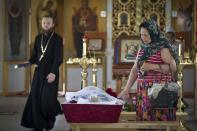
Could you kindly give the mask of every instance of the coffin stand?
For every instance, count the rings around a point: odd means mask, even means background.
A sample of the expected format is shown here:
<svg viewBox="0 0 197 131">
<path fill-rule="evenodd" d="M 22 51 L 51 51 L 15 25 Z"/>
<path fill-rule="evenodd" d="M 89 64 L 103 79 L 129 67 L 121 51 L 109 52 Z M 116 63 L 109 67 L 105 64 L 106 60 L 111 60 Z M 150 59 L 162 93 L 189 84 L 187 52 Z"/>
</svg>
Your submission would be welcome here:
<svg viewBox="0 0 197 131">
<path fill-rule="evenodd" d="M 135 121 L 136 117 L 135 118 L 136 114 L 135 112 L 121 112 L 120 118 L 118 123 L 70 123 L 70 128 L 71 126 L 72 131 L 101 131 L 99 130 L 106 131 L 134 131 L 138 129 L 163 129 L 167 131 L 183 131 L 187 130 L 183 127 L 182 123 L 184 122 L 185 118 L 187 115 L 187 113 L 183 112 L 177 112 L 176 117 L 177 120 L 175 121 L 139 121 Z"/>
</svg>

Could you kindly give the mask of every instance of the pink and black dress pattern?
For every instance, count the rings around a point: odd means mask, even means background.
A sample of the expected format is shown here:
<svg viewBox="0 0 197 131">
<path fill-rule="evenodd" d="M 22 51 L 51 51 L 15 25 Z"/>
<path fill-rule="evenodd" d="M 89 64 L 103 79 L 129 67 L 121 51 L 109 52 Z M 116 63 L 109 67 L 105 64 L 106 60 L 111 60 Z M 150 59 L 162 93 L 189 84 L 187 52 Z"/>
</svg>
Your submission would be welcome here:
<svg viewBox="0 0 197 131">
<path fill-rule="evenodd" d="M 137 83 L 138 81 L 137 88 L 137 102 L 136 115 L 136 119 L 140 121 L 153 121 L 157 120 L 162 121 L 172 121 L 176 120 L 176 108 L 153 108 L 150 102 L 148 95 L 148 88 L 150 88 L 151 87 L 153 83 L 159 83 L 168 82 L 172 81 L 171 73 L 169 73 L 165 75 L 161 74 L 160 72 L 151 70 L 142 75 L 138 67 L 138 76 Z M 161 53 L 162 52 L 158 51 L 156 53 L 148 57 L 146 61 L 147 63 L 156 64 L 164 64 L 161 57 Z M 142 55 L 143 55 L 144 51 L 142 48 L 138 53 L 138 61 Z"/>
</svg>

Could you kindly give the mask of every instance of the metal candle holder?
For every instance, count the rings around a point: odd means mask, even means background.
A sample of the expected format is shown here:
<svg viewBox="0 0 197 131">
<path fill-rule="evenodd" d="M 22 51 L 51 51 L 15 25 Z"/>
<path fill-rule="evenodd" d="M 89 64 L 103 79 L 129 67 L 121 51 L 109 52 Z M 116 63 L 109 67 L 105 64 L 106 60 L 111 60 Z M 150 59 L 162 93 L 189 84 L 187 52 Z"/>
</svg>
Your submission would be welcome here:
<svg viewBox="0 0 197 131">
<path fill-rule="evenodd" d="M 87 47 L 87 43 L 86 45 L 87 39 L 84 35 L 83 42 L 83 47 L 82 58 L 69 58 L 69 61 L 68 59 L 67 64 L 77 64 L 75 63 L 79 64 L 82 69 L 81 74 L 82 78 L 81 83 L 81 87 L 83 88 L 87 86 L 87 78 L 88 74 L 87 70 L 90 65 L 92 65 L 92 80 L 93 86 L 97 86 L 97 63 L 101 63 L 100 60 L 101 59 L 96 59 L 94 54 L 94 57 L 87 58 L 86 55 L 87 57 L 87 51 L 86 53 Z"/>
</svg>

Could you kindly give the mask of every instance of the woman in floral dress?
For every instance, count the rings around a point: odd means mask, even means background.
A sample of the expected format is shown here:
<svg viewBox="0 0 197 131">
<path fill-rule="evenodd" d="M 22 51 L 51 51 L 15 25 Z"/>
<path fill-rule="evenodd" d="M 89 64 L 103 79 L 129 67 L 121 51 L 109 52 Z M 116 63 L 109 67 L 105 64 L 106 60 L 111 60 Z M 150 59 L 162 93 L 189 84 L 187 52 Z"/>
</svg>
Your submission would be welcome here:
<svg viewBox="0 0 197 131">
<path fill-rule="evenodd" d="M 148 20 L 141 23 L 140 28 L 140 36 L 142 41 L 135 63 L 132 68 L 130 72 L 129 78 L 126 85 L 118 97 L 124 99 L 128 99 L 129 95 L 130 88 L 132 87 L 136 80 L 137 80 L 137 102 L 136 115 L 136 119 L 140 121 L 150 121 L 159 120 L 163 121 L 168 120 L 176 120 L 176 108 L 153 108 L 150 102 L 150 100 L 148 96 L 148 88 L 150 88 L 151 87 L 153 83 L 160 83 L 173 81 L 175 77 L 174 77 L 176 73 L 176 64 L 175 60 L 177 60 L 177 56 L 175 52 L 174 53 L 169 43 L 164 37 L 164 36 L 160 31 L 155 21 L 151 20 Z"/>
</svg>

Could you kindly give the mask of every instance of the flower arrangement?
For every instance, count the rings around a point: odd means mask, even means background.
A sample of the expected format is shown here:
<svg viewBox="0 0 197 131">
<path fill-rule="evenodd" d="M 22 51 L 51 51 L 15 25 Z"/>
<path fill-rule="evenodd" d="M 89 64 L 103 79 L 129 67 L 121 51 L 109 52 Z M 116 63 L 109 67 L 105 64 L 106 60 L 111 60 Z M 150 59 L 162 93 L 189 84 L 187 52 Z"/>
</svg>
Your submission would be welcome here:
<svg viewBox="0 0 197 131">
<path fill-rule="evenodd" d="M 136 99 L 137 101 L 136 96 L 134 96 L 132 97 L 126 101 L 125 102 L 124 106 L 123 107 L 123 111 L 131 112 L 136 111 L 136 102 L 137 104 Z"/>
</svg>

